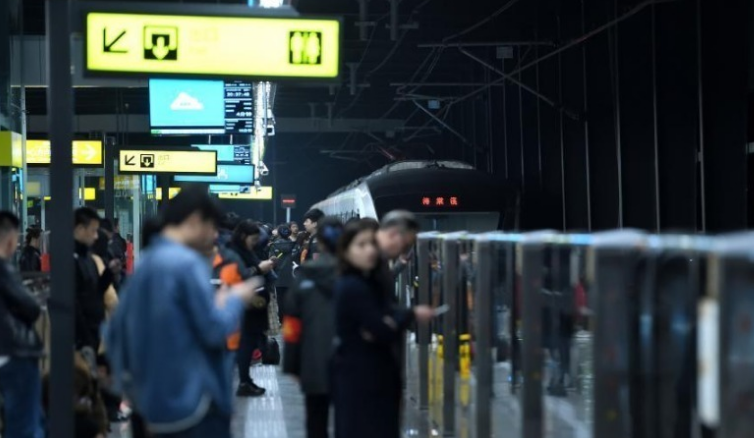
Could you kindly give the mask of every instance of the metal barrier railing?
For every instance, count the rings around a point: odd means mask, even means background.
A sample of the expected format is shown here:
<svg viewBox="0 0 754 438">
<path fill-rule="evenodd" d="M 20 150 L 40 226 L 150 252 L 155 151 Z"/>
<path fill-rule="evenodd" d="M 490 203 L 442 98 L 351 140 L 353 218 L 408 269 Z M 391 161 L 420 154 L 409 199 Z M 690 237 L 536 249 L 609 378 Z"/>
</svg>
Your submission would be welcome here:
<svg viewBox="0 0 754 438">
<path fill-rule="evenodd" d="M 428 326 L 417 326 L 414 349 L 418 363 L 418 387 L 411 394 L 443 435 L 453 435 L 468 428 L 472 437 L 541 438 L 555 436 L 594 438 L 669 438 L 695 436 L 694 428 L 717 429 L 717 438 L 733 438 L 754 429 L 754 402 L 744 403 L 754 392 L 754 290 L 754 234 L 710 238 L 703 236 L 658 236 L 630 230 L 591 234 L 527 233 L 447 234 L 421 233 L 410 271 L 415 275 L 418 304 L 448 305 L 453 309 Z M 711 339 L 715 346 L 698 344 L 700 339 Z M 704 366 L 697 371 L 697 356 Z"/>
</svg>

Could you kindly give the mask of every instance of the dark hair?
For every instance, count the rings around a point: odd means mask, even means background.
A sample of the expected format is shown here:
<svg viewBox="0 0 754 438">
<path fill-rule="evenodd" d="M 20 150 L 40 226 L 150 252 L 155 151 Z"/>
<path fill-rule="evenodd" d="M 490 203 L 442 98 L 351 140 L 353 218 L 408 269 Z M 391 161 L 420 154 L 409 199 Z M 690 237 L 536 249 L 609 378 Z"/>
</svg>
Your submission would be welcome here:
<svg viewBox="0 0 754 438">
<path fill-rule="evenodd" d="M 114 231 L 113 224 L 109 219 L 106 218 L 101 220 L 100 224 L 100 228 L 105 231 L 111 233 L 115 232 Z"/>
<path fill-rule="evenodd" d="M 377 221 L 365 219 L 357 222 L 353 222 L 347 225 L 343 228 L 343 232 L 338 242 L 337 249 L 337 253 L 339 264 L 340 272 L 343 273 L 356 270 L 350 263 L 347 258 L 347 252 L 354 239 L 361 233 L 365 231 L 369 231 L 376 232 L 378 228 Z"/>
<path fill-rule="evenodd" d="M 179 225 L 186 221 L 192 214 L 199 213 L 202 220 L 214 222 L 216 224 L 220 224 L 223 219 L 222 209 L 216 200 L 210 196 L 206 188 L 198 185 L 191 185 L 182 189 L 175 197 L 168 201 L 166 206 L 162 211 L 161 217 L 163 226 Z"/>
<path fill-rule="evenodd" d="M 305 221 L 308 219 L 315 223 L 317 222 L 325 216 L 324 212 L 319 209 L 315 208 L 308 211 L 304 214 L 303 219 Z"/>
<path fill-rule="evenodd" d="M 166 226 L 179 225 L 186 221 L 193 214 L 198 212 L 203 220 L 210 220 L 219 225 L 223 219 L 222 209 L 216 200 L 211 197 L 206 189 L 199 185 L 189 185 L 181 190 L 178 194 L 167 202 L 165 207 L 157 217 L 146 220 L 142 226 L 142 234 L 141 241 L 142 249 L 148 247 L 155 236 L 163 231 Z"/>
<path fill-rule="evenodd" d="M 338 218 L 330 216 L 331 217 L 325 217 L 318 222 L 318 240 L 319 244 L 324 251 L 331 254 L 336 254 L 338 242 L 343 233 L 344 226 Z"/>
<path fill-rule="evenodd" d="M 297 246 L 303 246 L 307 240 L 311 237 L 306 231 L 302 231 L 297 234 L 296 243 Z"/>
<path fill-rule="evenodd" d="M 233 212 L 228 212 L 224 217 L 220 224 L 220 228 L 225 230 L 232 231 L 236 228 L 241 221 L 240 216 Z"/>
<path fill-rule="evenodd" d="M 26 230 L 26 235 L 25 237 L 26 245 L 30 245 L 32 240 L 41 238 L 42 231 L 40 229 L 36 228 L 30 228 Z"/>
<path fill-rule="evenodd" d="M 247 237 L 261 234 L 261 231 L 259 227 L 254 221 L 250 220 L 242 220 L 236 227 L 233 232 L 231 240 L 235 245 L 245 248 L 245 241 Z"/>
<path fill-rule="evenodd" d="M 157 217 L 146 219 L 142 225 L 141 246 L 142 250 L 143 249 L 147 248 L 150 244 L 154 237 L 158 235 L 162 230 L 163 226 L 162 225 L 161 218 Z"/>
<path fill-rule="evenodd" d="M 18 217 L 13 213 L 9 211 L 0 211 L 0 238 L 6 238 L 10 233 L 19 231 L 20 222 Z"/>
<path fill-rule="evenodd" d="M 76 209 L 74 213 L 74 227 L 82 226 L 86 227 L 90 225 L 93 221 L 101 222 L 101 219 L 97 212 L 91 208 L 87 207 L 81 207 Z"/>
<path fill-rule="evenodd" d="M 402 231 L 418 232 L 420 228 L 419 224 L 414 214 L 405 210 L 395 210 L 388 213 L 384 216 L 380 225 L 381 229 L 398 228 Z"/>
<path fill-rule="evenodd" d="M 97 255 L 107 264 L 109 258 L 109 246 L 108 237 L 105 231 L 101 227 L 98 231 L 98 238 L 92 247 L 92 252 Z"/>
</svg>

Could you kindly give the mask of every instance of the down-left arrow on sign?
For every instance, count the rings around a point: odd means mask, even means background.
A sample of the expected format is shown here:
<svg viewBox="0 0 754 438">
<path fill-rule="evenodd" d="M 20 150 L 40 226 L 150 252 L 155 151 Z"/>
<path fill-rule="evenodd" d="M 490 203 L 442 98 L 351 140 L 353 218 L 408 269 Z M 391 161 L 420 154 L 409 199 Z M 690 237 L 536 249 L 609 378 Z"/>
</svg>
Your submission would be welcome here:
<svg viewBox="0 0 754 438">
<path fill-rule="evenodd" d="M 122 38 L 126 34 L 126 30 L 121 31 L 121 33 L 116 36 L 113 40 L 108 43 L 107 34 L 107 30 L 106 27 L 103 31 L 103 51 L 106 53 L 128 53 L 128 50 L 122 49 L 117 49 L 114 47 Z"/>
<path fill-rule="evenodd" d="M 125 160 L 125 165 L 130 166 L 134 166 L 136 165 L 134 161 L 135 159 L 135 155 L 131 155 L 131 156 L 126 155 Z"/>
</svg>

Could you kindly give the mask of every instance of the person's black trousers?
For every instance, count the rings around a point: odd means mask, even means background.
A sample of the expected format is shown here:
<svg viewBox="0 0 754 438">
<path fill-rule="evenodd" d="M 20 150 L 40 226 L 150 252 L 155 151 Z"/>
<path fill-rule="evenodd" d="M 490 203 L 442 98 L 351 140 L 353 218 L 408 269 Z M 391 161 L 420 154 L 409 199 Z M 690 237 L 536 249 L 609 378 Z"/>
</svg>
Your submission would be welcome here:
<svg viewBox="0 0 754 438">
<path fill-rule="evenodd" d="M 243 384 L 251 384 L 252 380 L 250 376 L 250 368 L 252 363 L 254 350 L 259 348 L 263 355 L 266 347 L 266 338 L 264 333 L 257 332 L 246 330 L 242 330 L 236 362 L 238 368 L 240 383 Z"/>
<path fill-rule="evenodd" d="M 285 309 L 287 292 L 288 292 L 289 288 L 285 287 L 276 287 L 276 291 L 278 311 L 278 317 L 281 324 L 282 324 Z"/>
<path fill-rule="evenodd" d="M 331 402 L 330 396 L 325 394 L 306 395 L 305 399 L 306 411 L 306 422 L 307 438 L 328 438 L 329 409 Z"/>
</svg>

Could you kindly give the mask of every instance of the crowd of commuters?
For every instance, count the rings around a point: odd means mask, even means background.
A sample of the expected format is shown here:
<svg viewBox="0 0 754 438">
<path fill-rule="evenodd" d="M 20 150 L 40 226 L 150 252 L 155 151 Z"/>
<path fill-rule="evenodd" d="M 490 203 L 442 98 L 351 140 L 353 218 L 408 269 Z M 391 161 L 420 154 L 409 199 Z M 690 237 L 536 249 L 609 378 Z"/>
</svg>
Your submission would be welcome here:
<svg viewBox="0 0 754 438">
<path fill-rule="evenodd" d="M 431 308 L 400 309 L 394 298 L 394 280 L 415 240 L 419 225 L 409 212 L 390 212 L 381 223 L 368 219 L 354 219 L 345 224 L 314 209 L 304 214 L 302 231 L 295 222 L 274 226 L 224 213 L 202 187 L 188 187 L 165 205 L 158 218 L 144 223 L 139 267 L 125 278 L 126 244 L 119 233 L 118 222 L 100 218 L 94 209 L 80 208 L 74 212 L 75 326 L 75 405 L 77 438 L 105 438 L 112 424 L 126 419 L 120 407 L 127 401 L 134 437 L 229 437 L 234 397 L 259 397 L 267 391 L 252 380 L 251 367 L 255 361 L 278 364 L 281 356 L 275 339 L 267 336 L 272 322 L 283 322 L 283 371 L 296 377 L 305 396 L 307 436 L 328 437 L 329 417 L 334 406 L 336 437 L 398 437 L 401 399 L 401 334 L 413 321 L 426 322 L 435 315 Z M 18 219 L 10 213 L 0 211 L 0 394 L 4 400 L 4 438 L 37 438 L 45 436 L 46 378 L 40 374 L 39 359 L 45 349 L 34 326 L 41 312 L 40 303 L 25 289 L 13 262 L 20 236 Z M 39 272 L 41 231 L 28 229 L 18 264 L 23 271 Z M 233 389 L 233 367 L 238 371 L 238 386 Z"/>
</svg>

